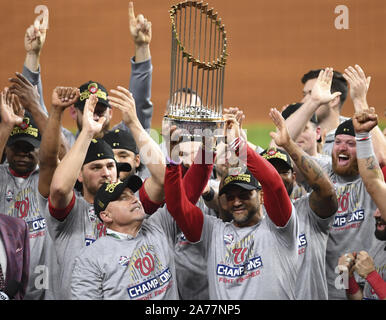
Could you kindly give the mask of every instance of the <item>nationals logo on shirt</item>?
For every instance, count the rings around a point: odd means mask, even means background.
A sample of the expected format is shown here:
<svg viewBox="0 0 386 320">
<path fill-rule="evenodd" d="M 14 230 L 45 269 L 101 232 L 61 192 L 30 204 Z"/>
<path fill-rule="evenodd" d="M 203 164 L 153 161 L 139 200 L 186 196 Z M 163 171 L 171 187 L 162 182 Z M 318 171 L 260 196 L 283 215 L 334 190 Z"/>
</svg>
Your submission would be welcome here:
<svg viewBox="0 0 386 320">
<path fill-rule="evenodd" d="M 158 295 L 164 294 L 172 285 L 172 274 L 167 265 L 164 265 L 156 252 L 156 250 L 153 245 L 143 244 L 134 251 L 130 258 L 127 266 L 130 276 L 131 281 L 127 289 L 127 293 L 131 299 L 151 299 Z"/>
<path fill-rule="evenodd" d="M 254 249 L 254 235 L 249 235 L 234 243 L 235 241 L 233 234 L 229 234 L 224 236 L 224 241 L 227 245 L 226 250 L 226 254 L 223 260 L 217 264 L 216 271 L 217 276 L 219 276 L 218 282 L 230 283 L 242 281 L 261 274 L 259 269 L 263 267 L 263 262 L 262 258 Z"/>
</svg>

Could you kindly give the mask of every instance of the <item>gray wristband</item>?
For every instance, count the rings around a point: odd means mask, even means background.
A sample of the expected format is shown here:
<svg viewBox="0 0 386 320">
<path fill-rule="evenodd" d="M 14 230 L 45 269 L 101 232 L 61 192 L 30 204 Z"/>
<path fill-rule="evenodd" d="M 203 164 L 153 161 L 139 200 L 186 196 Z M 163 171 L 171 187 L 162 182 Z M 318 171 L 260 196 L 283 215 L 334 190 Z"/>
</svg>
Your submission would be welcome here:
<svg viewBox="0 0 386 320">
<path fill-rule="evenodd" d="M 369 132 L 366 132 L 362 133 L 356 133 L 356 138 L 355 136 L 356 142 L 357 159 L 363 159 L 367 158 L 371 156 L 375 156 L 373 149 L 372 143 L 371 136 Z"/>
</svg>

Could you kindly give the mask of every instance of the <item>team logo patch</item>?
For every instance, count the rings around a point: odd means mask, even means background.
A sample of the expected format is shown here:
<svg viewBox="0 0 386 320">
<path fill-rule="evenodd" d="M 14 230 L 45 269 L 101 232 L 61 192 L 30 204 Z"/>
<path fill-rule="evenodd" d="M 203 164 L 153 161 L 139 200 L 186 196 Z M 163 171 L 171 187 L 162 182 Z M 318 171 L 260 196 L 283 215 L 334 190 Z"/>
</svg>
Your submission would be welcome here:
<svg viewBox="0 0 386 320">
<path fill-rule="evenodd" d="M 126 256 L 120 256 L 119 263 L 122 266 L 128 266 L 129 262 L 130 262 L 130 258 Z"/>
<path fill-rule="evenodd" d="M 96 239 L 92 238 L 90 238 L 86 236 L 85 241 L 85 246 L 89 246 L 90 245 L 96 241 Z"/>
<path fill-rule="evenodd" d="M 98 85 L 95 83 L 91 83 L 90 85 L 89 83 L 88 89 L 90 93 L 95 94 L 98 90 Z"/>
<path fill-rule="evenodd" d="M 228 245 L 232 244 L 234 242 L 234 238 L 233 234 L 226 234 L 228 235 L 224 235 L 224 243 Z"/>
<path fill-rule="evenodd" d="M 12 200 L 13 200 L 13 192 L 10 190 L 8 190 L 6 194 L 6 199 L 8 202 Z"/>
</svg>

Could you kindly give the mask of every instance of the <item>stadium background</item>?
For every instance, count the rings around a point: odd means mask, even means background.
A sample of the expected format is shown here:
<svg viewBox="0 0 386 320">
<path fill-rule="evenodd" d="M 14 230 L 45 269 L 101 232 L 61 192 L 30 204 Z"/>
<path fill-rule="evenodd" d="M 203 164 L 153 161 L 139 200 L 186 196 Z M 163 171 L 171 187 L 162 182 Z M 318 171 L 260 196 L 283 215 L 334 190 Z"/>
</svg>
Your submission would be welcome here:
<svg viewBox="0 0 386 320">
<path fill-rule="evenodd" d="M 330 66 L 341 72 L 349 65 L 359 64 L 372 79 L 368 99 L 370 105 L 375 107 L 381 119 L 385 119 L 383 114 L 386 106 L 386 65 L 385 61 L 386 43 L 386 2 L 381 0 L 237 0 L 209 0 L 209 5 L 219 13 L 227 31 L 229 55 L 226 69 L 224 106 L 240 106 L 245 111 L 248 136 L 256 143 L 265 144 L 266 134 L 272 126 L 268 117 L 269 107 L 280 107 L 288 103 L 296 102 L 302 98 L 300 77 L 308 70 Z M 45 102 L 49 111 L 52 90 L 58 85 L 77 86 L 89 80 L 99 81 L 108 89 L 121 85 L 128 86 L 130 71 L 129 59 L 134 53 L 134 47 L 130 37 L 128 22 L 128 0 L 122 0 L 7 0 L 0 0 L 1 38 L 1 49 L 0 88 L 8 85 L 7 79 L 16 71 L 21 72 L 25 54 L 23 41 L 25 30 L 35 19 L 34 7 L 41 4 L 46 5 L 50 13 L 49 29 L 41 60 Z M 152 127 L 159 128 L 169 94 L 171 26 L 168 9 L 178 1 L 162 0 L 134 0 L 135 14 L 143 13 L 152 23 L 153 35 L 151 46 L 153 67 L 152 98 L 154 110 Z M 335 19 L 340 14 L 333 12 L 338 5 L 345 5 L 349 10 L 349 30 L 336 30 Z M 350 117 L 354 109 L 349 97 L 342 114 Z M 75 125 L 67 111 L 64 118 L 64 125 L 73 130 Z M 112 124 L 120 122 L 120 112 L 115 109 Z"/>
</svg>

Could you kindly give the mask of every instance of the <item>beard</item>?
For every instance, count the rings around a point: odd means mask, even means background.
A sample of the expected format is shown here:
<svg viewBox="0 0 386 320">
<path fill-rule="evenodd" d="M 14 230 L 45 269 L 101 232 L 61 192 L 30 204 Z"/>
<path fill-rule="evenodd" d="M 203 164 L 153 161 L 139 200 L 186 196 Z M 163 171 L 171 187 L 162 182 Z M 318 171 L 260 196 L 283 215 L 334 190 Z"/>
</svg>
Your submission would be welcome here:
<svg viewBox="0 0 386 320">
<path fill-rule="evenodd" d="M 99 183 L 95 183 L 94 181 L 88 179 L 84 179 L 82 187 L 83 187 L 83 193 L 84 195 L 84 190 L 86 189 L 88 193 L 94 196 L 95 196 L 100 187 L 104 184 L 102 183 L 108 183 L 112 182 L 107 180 L 106 181 L 102 180 L 99 181 Z"/>
<path fill-rule="evenodd" d="M 354 159 L 351 158 L 349 164 L 345 166 L 339 166 L 338 162 L 338 158 L 336 154 L 332 153 L 332 166 L 333 172 L 340 176 L 347 177 L 355 176 L 359 174 L 358 164 L 356 158 Z"/>
<path fill-rule="evenodd" d="M 245 215 L 239 216 L 241 215 L 236 215 L 236 216 L 232 214 L 233 219 L 236 224 L 240 226 L 245 224 L 249 222 L 253 217 L 256 213 L 256 211 L 252 210 L 248 210 L 247 214 Z"/>
<path fill-rule="evenodd" d="M 378 240 L 382 241 L 386 241 L 386 228 L 383 230 L 379 230 L 377 229 L 377 225 L 386 225 L 386 223 L 383 219 L 379 218 L 376 218 L 376 225 L 375 236 Z"/>
</svg>

